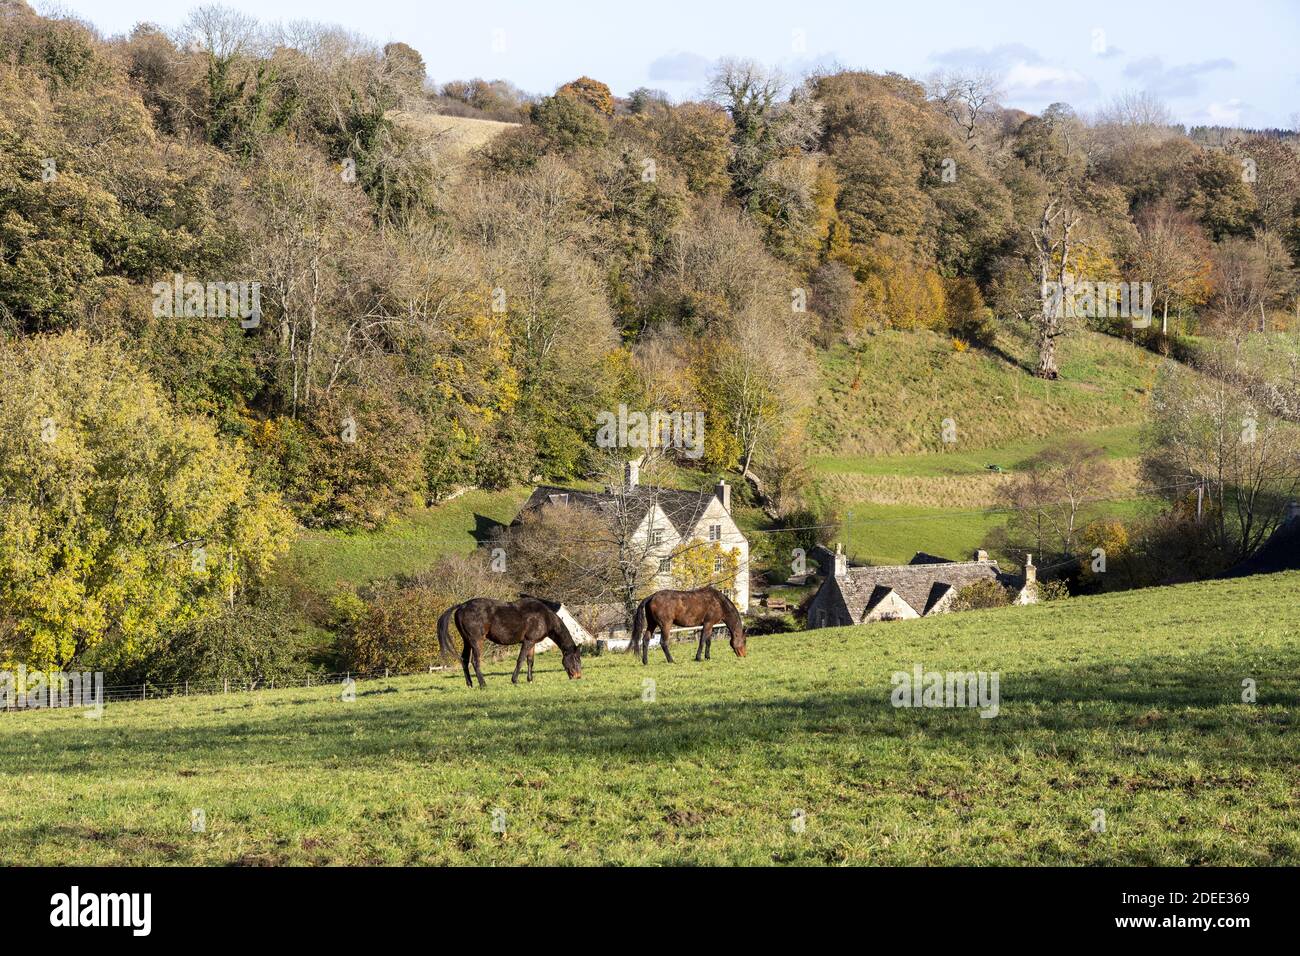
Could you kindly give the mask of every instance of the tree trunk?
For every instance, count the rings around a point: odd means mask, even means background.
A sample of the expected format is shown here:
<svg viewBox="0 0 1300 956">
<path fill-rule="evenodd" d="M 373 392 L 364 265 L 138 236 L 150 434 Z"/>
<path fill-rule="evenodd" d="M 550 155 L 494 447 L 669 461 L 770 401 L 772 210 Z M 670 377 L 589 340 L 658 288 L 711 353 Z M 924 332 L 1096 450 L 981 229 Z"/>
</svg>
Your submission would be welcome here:
<svg viewBox="0 0 1300 956">
<path fill-rule="evenodd" d="M 765 492 L 762 481 L 758 476 L 746 468 L 742 473 L 742 478 L 748 482 L 765 515 L 772 520 L 778 520 L 780 516 L 775 503 Z"/>
<path fill-rule="evenodd" d="M 1039 345 L 1039 364 L 1035 373 L 1037 377 L 1049 380 L 1056 380 L 1059 376 L 1059 370 L 1056 362 L 1055 349 L 1055 336 L 1048 327 L 1044 327 L 1041 331 Z"/>
</svg>

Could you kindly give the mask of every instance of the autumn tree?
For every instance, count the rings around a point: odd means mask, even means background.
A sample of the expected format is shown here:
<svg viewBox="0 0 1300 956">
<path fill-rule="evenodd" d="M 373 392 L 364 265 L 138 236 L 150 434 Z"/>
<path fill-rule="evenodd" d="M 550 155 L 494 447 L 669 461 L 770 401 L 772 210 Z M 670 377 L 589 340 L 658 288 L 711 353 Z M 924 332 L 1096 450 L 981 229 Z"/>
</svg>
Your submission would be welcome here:
<svg viewBox="0 0 1300 956">
<path fill-rule="evenodd" d="M 1090 443 L 1078 439 L 1065 441 L 1041 451 L 1027 461 L 1019 474 L 1004 486 L 999 493 L 1000 503 L 1011 511 L 1006 527 L 1013 540 L 1021 542 L 1024 549 L 1036 553 L 1069 558 L 1077 552 L 1087 517 L 1097 504 L 1109 495 L 1114 483 L 1114 474 L 1102 448 Z"/>
<path fill-rule="evenodd" d="M 7 373 L 0 381 L 0 618 L 11 618 L 14 636 L 6 663 L 53 669 L 93 661 L 97 667 L 119 668 L 138 663 L 164 643 L 170 629 L 219 613 L 265 572 L 287 544 L 292 525 L 275 498 L 252 483 L 244 450 L 218 437 L 210 422 L 176 415 L 160 392 L 114 344 L 94 344 L 77 332 L 0 344 L 0 361 Z"/>
<path fill-rule="evenodd" d="M 1134 251 L 1133 269 L 1138 281 L 1151 282 L 1154 300 L 1161 307 L 1161 332 L 1168 335 L 1168 320 L 1171 304 L 1178 317 L 1205 303 L 1211 292 L 1213 266 L 1210 247 L 1192 216 L 1175 208 L 1167 201 L 1143 209 L 1136 218 L 1138 242 Z"/>
<path fill-rule="evenodd" d="M 614 99 L 609 87 L 605 84 L 586 76 L 582 76 L 575 80 L 565 84 L 557 89 L 556 95 L 570 97 L 586 104 L 598 113 L 608 116 L 613 116 L 615 109 Z"/>
</svg>

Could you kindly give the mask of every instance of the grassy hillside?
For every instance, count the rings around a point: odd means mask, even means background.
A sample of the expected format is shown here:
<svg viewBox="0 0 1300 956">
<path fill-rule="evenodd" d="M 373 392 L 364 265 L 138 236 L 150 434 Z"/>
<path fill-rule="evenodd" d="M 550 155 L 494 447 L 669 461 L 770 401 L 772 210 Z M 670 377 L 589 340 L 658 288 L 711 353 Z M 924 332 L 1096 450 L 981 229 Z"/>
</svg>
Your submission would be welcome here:
<svg viewBox="0 0 1300 956">
<path fill-rule="evenodd" d="M 587 659 L 583 681 L 566 681 L 553 655 L 543 656 L 535 685 L 513 687 L 505 664 L 492 667 L 486 691 L 467 689 L 455 672 L 361 685 L 351 704 L 328 688 L 116 705 L 98 722 L 67 711 L 1 716 L 0 863 L 295 863 L 1294 864 L 1300 861 L 1300 783 L 1294 758 L 1300 708 L 1299 573 L 1183 586 L 911 622 L 754 638 L 744 661 L 723 651 L 710 663 L 638 664 L 623 654 Z M 891 674 L 919 663 L 930 669 L 1000 672 L 1001 713 L 988 721 L 971 710 L 896 709 L 890 705 Z M 1240 702 L 1245 678 L 1257 681 L 1258 703 Z M 192 809 L 206 811 L 207 832 L 190 832 Z M 1097 808 L 1106 811 L 1106 833 L 1091 830 Z M 493 833 L 493 812 L 504 810 L 506 833 Z M 790 828 L 794 811 L 807 814 L 803 833 Z M 656 681 L 654 701 L 644 700 L 645 678 Z"/>
<path fill-rule="evenodd" d="M 435 144 L 443 155 L 454 158 L 462 158 L 488 142 L 502 132 L 514 128 L 519 124 L 488 120 L 427 113 L 395 111 L 388 116 L 399 124 L 417 132 Z"/>
<path fill-rule="evenodd" d="M 374 532 L 305 532 L 294 544 L 290 559 L 295 574 L 309 586 L 325 590 L 340 584 L 355 585 L 390 576 L 426 570 L 442 554 L 471 552 L 492 526 L 511 522 L 532 489 L 523 487 L 494 492 L 473 490 L 435 507 L 420 509 L 394 520 L 389 526 Z"/>
<path fill-rule="evenodd" d="M 1032 345 L 1009 331 L 998 339 L 1004 356 L 979 350 L 955 351 L 949 338 L 928 332 L 887 332 L 872 336 L 858 349 L 837 348 L 825 354 L 810 436 L 826 455 L 895 455 L 922 452 L 947 453 L 1007 446 L 1033 438 L 1043 438 L 1138 423 L 1160 359 L 1119 339 L 1081 330 L 1060 340 L 1061 379 L 1050 383 L 1025 372 L 1032 360 Z M 942 439 L 942 422 L 950 417 L 956 423 L 956 445 L 946 445 Z"/>
<path fill-rule="evenodd" d="M 970 553 L 1006 518 L 986 511 L 997 504 L 999 490 L 1031 456 L 1065 437 L 1077 437 L 1103 448 L 1115 471 L 1114 501 L 1102 510 L 1120 517 L 1140 510 L 1137 463 L 1144 406 L 1160 360 L 1155 355 L 1112 337 L 1079 330 L 1060 343 L 1062 379 L 1045 382 L 1028 374 L 1034 345 L 1010 328 L 999 339 L 1001 354 L 975 350 L 956 352 L 948 338 L 924 331 L 875 335 L 857 350 L 835 349 L 822 356 L 822 381 L 810 432 L 821 453 L 811 460 L 817 498 L 837 504 L 846 521 L 842 536 L 853 559 L 876 564 L 906 562 L 918 549 L 956 558 Z M 944 419 L 954 422 L 956 442 L 943 442 Z"/>
</svg>

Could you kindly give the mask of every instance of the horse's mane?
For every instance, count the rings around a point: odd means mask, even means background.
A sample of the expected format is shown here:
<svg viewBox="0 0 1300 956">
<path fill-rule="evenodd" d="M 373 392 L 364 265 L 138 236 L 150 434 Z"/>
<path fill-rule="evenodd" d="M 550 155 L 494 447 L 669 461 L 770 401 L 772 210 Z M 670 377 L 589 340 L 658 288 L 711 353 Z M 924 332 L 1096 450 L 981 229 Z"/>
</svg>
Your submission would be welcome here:
<svg viewBox="0 0 1300 956">
<path fill-rule="evenodd" d="M 728 609 L 740 619 L 741 615 L 737 607 L 726 594 L 719 589 L 711 587 L 708 588 L 716 593 L 720 601 L 724 606 L 724 608 Z"/>
<path fill-rule="evenodd" d="M 520 598 L 524 600 L 531 600 L 536 601 L 548 607 L 551 611 L 556 612 L 562 607 L 562 603 L 550 601 L 527 593 L 520 592 Z"/>
<path fill-rule="evenodd" d="M 563 606 L 562 602 L 551 601 L 520 591 L 520 599 L 536 601 L 544 606 L 549 613 L 551 625 L 564 635 L 574 647 L 578 646 L 563 618 L 559 616 L 558 612 Z"/>
</svg>

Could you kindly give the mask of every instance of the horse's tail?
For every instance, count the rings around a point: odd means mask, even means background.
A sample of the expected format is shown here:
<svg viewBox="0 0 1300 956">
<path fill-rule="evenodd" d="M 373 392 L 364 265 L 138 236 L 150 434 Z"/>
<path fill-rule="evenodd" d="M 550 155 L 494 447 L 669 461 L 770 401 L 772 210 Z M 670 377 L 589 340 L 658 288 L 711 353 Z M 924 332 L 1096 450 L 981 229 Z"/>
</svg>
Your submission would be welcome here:
<svg viewBox="0 0 1300 956">
<path fill-rule="evenodd" d="M 646 626 L 647 608 L 650 598 L 646 597 L 639 605 L 635 613 L 634 618 L 631 640 L 629 649 L 634 652 L 639 648 Z"/>
<path fill-rule="evenodd" d="M 441 651 L 444 655 L 454 655 L 455 650 L 453 641 L 450 631 L 450 622 L 454 613 L 462 606 L 458 604 L 450 607 L 439 617 L 437 626 L 438 638 Z"/>
</svg>

